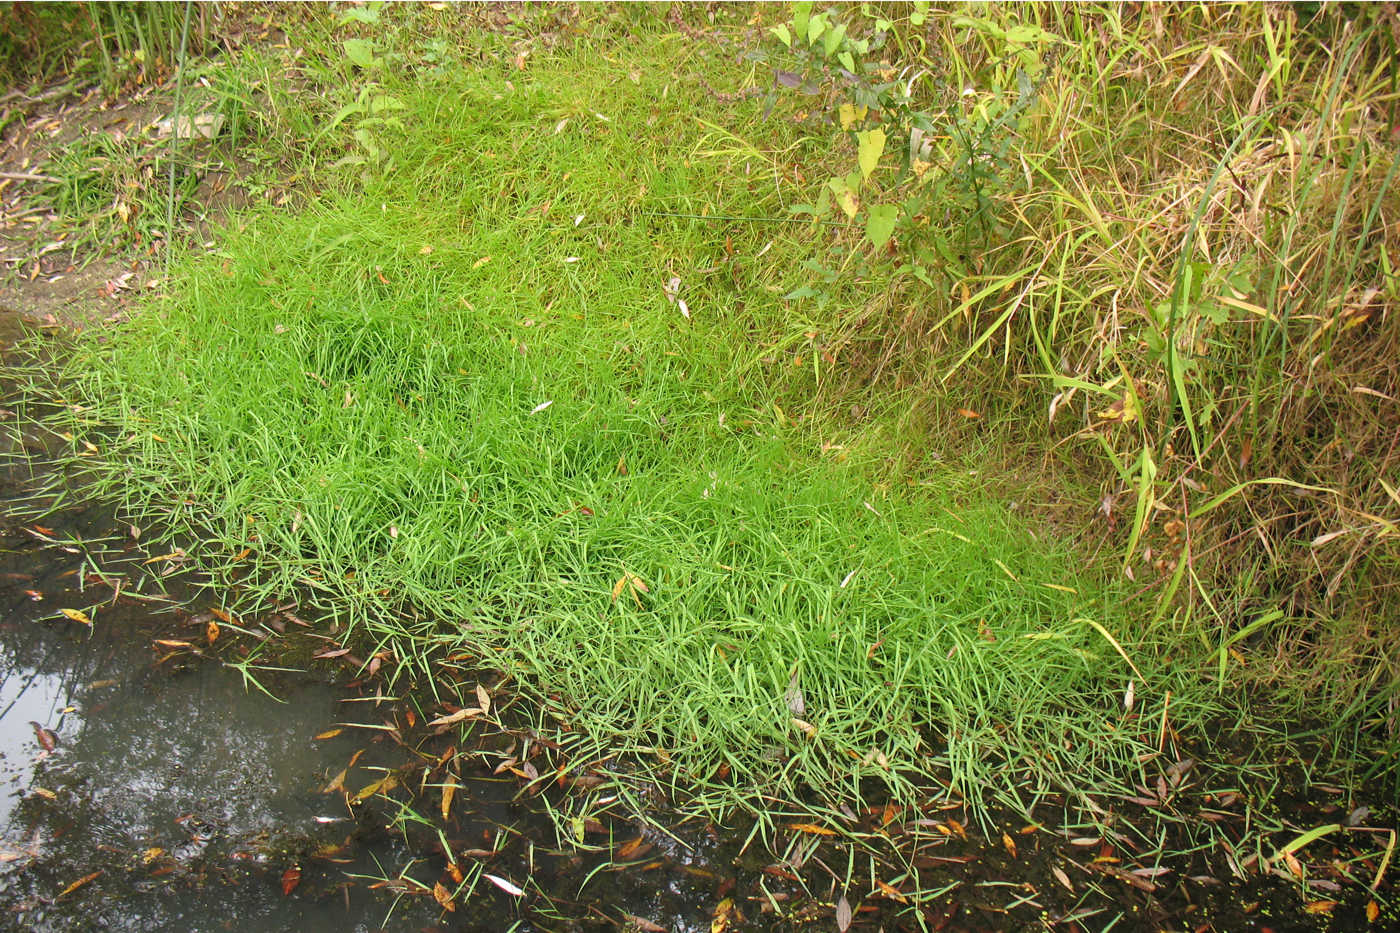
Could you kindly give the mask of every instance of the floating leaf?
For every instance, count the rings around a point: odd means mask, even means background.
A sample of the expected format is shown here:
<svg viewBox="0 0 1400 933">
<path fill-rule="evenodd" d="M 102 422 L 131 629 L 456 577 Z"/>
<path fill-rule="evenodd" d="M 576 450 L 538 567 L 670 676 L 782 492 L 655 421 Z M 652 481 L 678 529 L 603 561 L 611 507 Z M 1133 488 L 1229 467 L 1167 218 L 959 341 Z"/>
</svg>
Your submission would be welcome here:
<svg viewBox="0 0 1400 933">
<path fill-rule="evenodd" d="M 332 659 L 344 656 L 351 651 L 347 648 L 338 648 L 336 649 L 328 649 L 313 655 L 314 658 L 321 659 Z"/>
<path fill-rule="evenodd" d="M 435 882 L 433 889 L 433 895 L 435 900 L 445 909 L 450 912 L 455 912 L 456 905 L 448 889 L 440 882 Z"/>
<path fill-rule="evenodd" d="M 314 736 L 314 739 L 319 740 L 325 740 L 333 738 L 341 734 L 343 730 L 342 728 L 334 728 L 322 732 Z"/>
<path fill-rule="evenodd" d="M 465 719 L 482 715 L 482 711 L 475 708 L 464 708 L 445 716 L 440 717 L 428 723 L 428 727 L 434 727 L 450 725 L 461 721 Z"/>
<path fill-rule="evenodd" d="M 1004 847 L 1012 858 L 1017 858 L 1017 848 L 1013 839 L 1006 832 L 1002 832 L 1002 840 Z"/>
<path fill-rule="evenodd" d="M 214 621 L 209 621 L 206 627 L 206 637 L 209 644 L 212 645 L 216 642 L 220 634 L 220 627 L 218 623 Z"/>
<path fill-rule="evenodd" d="M 489 692 L 479 682 L 476 686 L 475 691 L 482 714 L 489 714 L 491 706 L 491 700 Z"/>
<path fill-rule="evenodd" d="M 448 821 L 451 805 L 457 789 L 457 785 L 455 779 L 450 775 L 442 788 L 440 809 L 444 821 Z"/>
<path fill-rule="evenodd" d="M 482 876 L 504 892 L 516 897 L 520 897 L 526 894 L 524 890 L 508 880 L 504 878 L 485 872 Z"/>
<path fill-rule="evenodd" d="M 52 730 L 45 727 L 39 723 L 31 720 L 29 723 L 33 729 L 36 739 L 45 752 L 52 752 L 56 748 L 57 742 L 57 734 Z"/>
<path fill-rule="evenodd" d="M 83 612 L 75 609 L 64 608 L 59 611 L 72 621 L 91 626 L 93 624 L 91 619 Z"/>
<path fill-rule="evenodd" d="M 789 829 L 800 832 L 826 836 L 833 836 L 838 835 L 836 831 L 830 828 L 816 824 L 808 823 L 795 823 L 789 825 Z"/>
<path fill-rule="evenodd" d="M 1338 901 L 1334 900 L 1315 900 L 1305 904 L 1304 909 L 1310 914 L 1315 915 L 1329 913 L 1338 905 Z"/>
</svg>

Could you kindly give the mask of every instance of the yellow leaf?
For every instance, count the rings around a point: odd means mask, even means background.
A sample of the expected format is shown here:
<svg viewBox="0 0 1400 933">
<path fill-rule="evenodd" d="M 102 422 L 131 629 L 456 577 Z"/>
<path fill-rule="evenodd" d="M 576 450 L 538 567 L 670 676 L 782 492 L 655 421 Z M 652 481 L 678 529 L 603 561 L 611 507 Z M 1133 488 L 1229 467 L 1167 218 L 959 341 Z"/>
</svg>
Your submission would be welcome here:
<svg viewBox="0 0 1400 933">
<path fill-rule="evenodd" d="M 433 895 L 436 901 L 447 911 L 452 912 L 456 910 L 456 905 L 448 889 L 440 882 L 435 882 L 433 889 Z"/>
<path fill-rule="evenodd" d="M 326 740 L 339 735 L 344 730 L 340 728 L 332 728 L 334 729 L 327 730 L 314 736 L 315 740 Z"/>
<path fill-rule="evenodd" d="M 145 850 L 142 855 L 142 863 L 149 864 L 157 858 L 164 854 L 165 850 L 160 847 L 152 847 Z"/>
<path fill-rule="evenodd" d="M 735 928 L 734 925 L 737 919 L 737 908 L 731 898 L 725 898 L 717 905 L 710 928 L 710 933 L 728 933 Z"/>
<path fill-rule="evenodd" d="M 345 791 L 345 781 L 349 768 L 341 770 L 323 790 L 323 793 L 331 793 L 338 790 Z"/>
<path fill-rule="evenodd" d="M 793 830 L 806 833 L 827 836 L 833 836 L 838 835 L 836 831 L 830 828 L 810 823 L 795 823 L 788 826 Z"/>
<path fill-rule="evenodd" d="M 1006 832 L 1002 832 L 1002 841 L 1005 848 L 1012 858 L 1017 858 L 1017 848 L 1013 839 Z"/>
<path fill-rule="evenodd" d="M 93 624 L 91 619 L 83 612 L 75 609 L 64 608 L 59 611 L 72 621 L 91 626 Z"/>
<path fill-rule="evenodd" d="M 455 795 L 457 787 L 455 779 L 449 776 L 442 789 L 441 802 L 441 813 L 444 821 L 448 820 L 452 801 Z"/>
<path fill-rule="evenodd" d="M 365 787 L 352 798 L 352 802 L 357 804 L 363 802 L 376 794 L 386 793 L 398 786 L 398 779 L 392 773 Z"/>
<path fill-rule="evenodd" d="M 206 627 L 206 637 L 209 644 L 212 645 L 216 642 L 220 634 L 220 627 L 218 623 L 214 621 L 209 621 Z"/>
<path fill-rule="evenodd" d="M 865 106 L 858 106 L 847 103 L 840 106 L 838 112 L 842 130 L 847 131 L 854 125 L 863 121 L 869 109 Z"/>
<path fill-rule="evenodd" d="M 82 877 L 65 887 L 57 896 L 55 900 L 60 899 L 92 881 L 101 875 L 103 871 L 99 870 Z"/>
<path fill-rule="evenodd" d="M 1330 913 L 1339 903 L 1335 900 L 1318 900 L 1305 903 L 1305 909 L 1308 913 L 1316 915 L 1319 914 Z"/>
</svg>

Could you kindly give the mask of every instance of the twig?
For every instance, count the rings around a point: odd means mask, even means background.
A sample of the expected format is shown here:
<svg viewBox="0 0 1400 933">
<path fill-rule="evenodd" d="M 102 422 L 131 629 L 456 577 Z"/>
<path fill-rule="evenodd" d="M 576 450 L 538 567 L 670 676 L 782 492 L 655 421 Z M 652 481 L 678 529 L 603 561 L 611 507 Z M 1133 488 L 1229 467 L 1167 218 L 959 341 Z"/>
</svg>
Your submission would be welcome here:
<svg viewBox="0 0 1400 933">
<path fill-rule="evenodd" d="M 0 179 L 23 181 L 34 181 L 54 183 L 59 183 L 63 180 L 53 176 L 35 173 L 21 172 L 0 172 Z"/>
</svg>

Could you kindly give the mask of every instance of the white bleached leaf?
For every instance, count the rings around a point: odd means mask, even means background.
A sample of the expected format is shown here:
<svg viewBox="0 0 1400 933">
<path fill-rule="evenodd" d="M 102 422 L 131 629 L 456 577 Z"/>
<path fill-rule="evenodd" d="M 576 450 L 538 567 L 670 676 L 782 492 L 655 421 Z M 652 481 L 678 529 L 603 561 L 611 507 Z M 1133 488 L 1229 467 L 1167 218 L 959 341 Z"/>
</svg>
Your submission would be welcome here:
<svg viewBox="0 0 1400 933">
<path fill-rule="evenodd" d="M 676 303 L 679 310 L 686 319 L 690 319 L 690 313 L 687 305 L 684 299 L 680 299 L 678 298 Z"/>
<path fill-rule="evenodd" d="M 516 897 L 520 897 L 526 894 L 524 890 L 508 880 L 492 874 L 485 873 L 481 876 L 489 881 L 497 887 L 509 894 Z"/>
<path fill-rule="evenodd" d="M 548 400 L 539 404 L 532 409 L 530 413 L 532 415 L 543 411 L 549 408 L 553 404 L 553 400 Z"/>
</svg>

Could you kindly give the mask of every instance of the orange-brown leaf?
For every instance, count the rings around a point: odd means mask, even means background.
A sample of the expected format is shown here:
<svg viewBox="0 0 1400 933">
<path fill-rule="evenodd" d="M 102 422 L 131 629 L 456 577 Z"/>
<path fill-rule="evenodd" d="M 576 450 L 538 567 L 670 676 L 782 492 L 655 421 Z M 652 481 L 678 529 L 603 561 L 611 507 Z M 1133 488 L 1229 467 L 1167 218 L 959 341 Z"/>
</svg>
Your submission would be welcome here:
<svg viewBox="0 0 1400 933">
<path fill-rule="evenodd" d="M 293 866 L 285 871 L 281 877 L 281 888 L 284 896 L 288 896 L 297 887 L 301 880 L 301 871 L 299 867 Z"/>
</svg>

